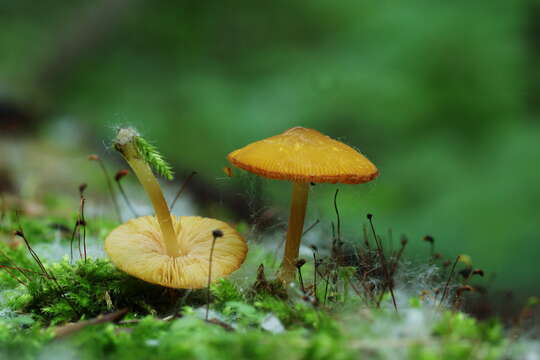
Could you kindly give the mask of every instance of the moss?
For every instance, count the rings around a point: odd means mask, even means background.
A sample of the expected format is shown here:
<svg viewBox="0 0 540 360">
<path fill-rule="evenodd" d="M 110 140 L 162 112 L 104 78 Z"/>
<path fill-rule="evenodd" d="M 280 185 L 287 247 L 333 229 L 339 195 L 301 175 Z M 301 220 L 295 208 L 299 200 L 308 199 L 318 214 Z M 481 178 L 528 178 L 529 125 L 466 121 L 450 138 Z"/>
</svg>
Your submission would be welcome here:
<svg viewBox="0 0 540 360">
<path fill-rule="evenodd" d="M 70 337 L 50 343 L 52 332 L 43 330 L 27 318 L 9 322 L 0 322 L 0 344 L 5 354 L 12 354 L 15 350 L 24 349 L 20 358 L 32 358 L 39 351 L 51 352 L 68 349 L 81 359 L 137 359 L 141 358 L 178 359 L 216 359 L 245 358 L 261 360 L 278 358 L 297 359 L 355 359 L 363 356 L 376 359 L 405 357 L 405 350 L 409 359 L 497 359 L 503 355 L 507 345 L 498 323 L 479 323 L 461 313 L 446 313 L 434 326 L 432 336 L 424 339 L 416 339 L 408 337 L 396 338 L 389 333 L 381 334 L 375 339 L 368 334 L 352 329 L 341 329 L 335 320 L 327 318 L 327 326 L 321 326 L 314 332 L 300 326 L 274 335 L 257 327 L 265 313 L 249 304 L 231 302 L 225 307 L 234 311 L 236 318 L 235 330 L 231 331 L 217 325 L 204 322 L 188 309 L 183 317 L 170 321 L 159 320 L 152 316 L 146 316 L 136 323 L 124 324 L 105 324 L 88 327 Z M 388 315 L 392 312 L 384 310 L 371 313 L 375 322 L 384 322 L 391 318 L 398 319 Z M 365 345 L 359 345 L 358 341 L 363 341 Z M 226 309 L 224 314 L 231 315 Z M 394 326 L 399 326 L 397 319 Z"/>
<path fill-rule="evenodd" d="M 9 304 L 13 309 L 24 312 L 31 313 L 45 323 L 57 324 L 68 321 L 74 321 L 84 318 L 91 318 L 110 311 L 127 308 L 135 315 L 145 315 L 150 313 L 156 315 L 172 313 L 179 309 L 180 303 L 197 304 L 203 304 L 204 297 L 201 291 L 189 292 L 165 288 L 147 283 L 132 277 L 116 269 L 108 260 L 94 259 L 81 260 L 73 265 L 65 258 L 62 262 L 53 264 L 47 269 L 54 279 L 35 276 L 27 288 L 19 287 L 22 291 L 11 298 Z"/>
<path fill-rule="evenodd" d="M 211 292 L 213 299 L 214 306 L 213 307 L 217 310 L 222 310 L 225 304 L 231 302 L 241 302 L 246 300 L 244 295 L 238 287 L 234 283 L 227 279 L 221 279 L 211 285 Z"/>
<path fill-rule="evenodd" d="M 34 359 L 42 353 L 65 353 L 73 358 L 134 359 L 144 358 L 175 359 L 214 359 L 247 358 L 256 360 L 281 358 L 294 359 L 355 359 L 361 357 L 380 359 L 402 357 L 413 359 L 497 359 L 505 355 L 510 344 L 501 324 L 495 320 L 480 322 L 460 312 L 451 312 L 432 307 L 420 296 L 404 301 L 397 315 L 391 307 L 376 309 L 369 297 L 363 298 L 349 288 L 356 275 L 356 264 L 349 262 L 343 265 L 324 263 L 320 270 L 336 268 L 336 283 L 330 283 L 328 302 L 321 304 L 314 300 L 313 292 L 305 296 L 296 288 L 286 290 L 279 284 L 266 279 L 262 265 L 257 275 L 249 273 L 247 277 L 252 286 L 241 280 L 222 279 L 211 285 L 211 301 L 212 317 L 221 319 L 212 324 L 201 320 L 207 298 L 207 289 L 192 291 L 168 289 L 143 282 L 116 269 L 108 260 L 91 258 L 71 264 L 66 258 L 58 263 L 45 264 L 48 273 L 54 275 L 55 281 L 32 273 L 27 287 L 20 284 L 4 271 L 0 272 L 0 289 L 12 312 L 3 311 L 0 323 L 0 358 Z M 52 341 L 54 325 L 90 318 L 124 308 L 128 309 L 127 322 L 89 326 L 65 339 Z M 23 246 L 12 248 L 0 242 L 0 249 L 17 265 L 36 272 L 41 271 Z M 28 219 L 33 225 L 25 229 L 27 237 L 35 238 L 35 242 L 46 242 L 50 232 L 56 232 L 49 225 L 53 219 Z M 254 270 L 262 262 L 268 265 L 274 261 L 269 254 L 257 254 L 257 248 L 247 267 Z M 90 232 L 103 237 L 114 224 L 96 220 Z M 304 269 L 306 289 L 310 289 L 314 267 L 309 262 Z M 269 318 L 283 325 L 274 332 L 265 330 Z M 319 285 L 317 296 L 322 300 L 326 289 Z M 390 304 L 389 293 L 382 295 L 383 304 Z M 173 313 L 176 317 L 168 322 L 160 319 Z M 416 316 L 422 316 L 422 322 L 407 323 Z M 424 327 L 419 335 L 413 334 L 419 327 Z"/>
<path fill-rule="evenodd" d="M 28 257 L 26 249 L 22 246 L 13 248 L 2 242 L 0 242 L 0 265 L 15 266 L 34 271 L 38 271 L 37 265 Z M 0 271 L 0 290 L 12 289 L 20 283 L 11 275 L 13 274 L 22 279 L 26 278 L 19 271 Z"/>
<path fill-rule="evenodd" d="M 352 312 L 340 312 L 334 317 L 325 309 L 320 309 L 302 300 L 284 300 L 268 295 L 250 303 L 233 282 L 222 280 L 212 286 L 214 309 L 219 311 L 226 323 L 233 325 L 234 330 L 205 322 L 199 318 L 197 310 L 190 306 L 181 308 L 182 318 L 164 322 L 151 314 L 134 323 L 97 325 L 88 327 L 66 339 L 51 343 L 51 331 L 42 326 L 43 322 L 34 323 L 30 316 L 0 322 L 0 345 L 7 357 L 23 347 L 22 358 L 32 358 L 37 352 L 70 351 L 77 358 L 131 359 L 144 358 L 177 359 L 228 359 L 232 358 L 271 359 L 278 357 L 290 359 L 355 359 L 362 356 L 373 358 L 395 358 L 388 355 L 407 352 L 410 359 L 495 359 L 501 356 L 507 344 L 500 322 L 479 322 L 459 312 L 444 312 L 429 324 L 428 338 L 418 339 L 409 334 L 401 339 L 392 333 L 401 326 L 407 313 L 395 314 L 392 309 L 369 310 L 367 317 Z M 58 273 L 58 281 L 80 281 L 84 283 L 70 298 L 86 310 L 85 316 L 107 311 L 107 302 L 99 299 L 99 294 L 117 287 L 118 292 L 112 292 L 111 301 L 114 308 L 118 307 L 120 298 L 127 294 L 123 289 L 134 285 L 128 277 L 114 269 L 106 260 L 93 260 L 72 266 L 64 262 L 51 267 Z M 50 318 L 53 323 L 72 314 L 67 307 L 58 307 L 61 299 L 52 307 L 57 313 L 39 311 L 38 299 L 44 299 L 46 294 L 38 294 L 38 298 L 23 300 L 27 305 L 26 311 L 30 311 L 42 320 Z M 287 329 L 275 334 L 263 330 L 262 324 L 269 315 L 275 315 Z M 433 311 L 418 302 L 413 311 Z M 353 326 L 342 320 L 354 317 Z M 394 348 L 393 342 L 403 342 L 403 347 Z M 137 319 L 136 313 L 132 312 L 128 317 Z M 133 305 L 134 297 L 125 302 Z M 94 302 L 82 299 L 98 299 Z M 94 285 L 90 290 L 88 284 Z"/>
<path fill-rule="evenodd" d="M 142 320 L 136 327 L 129 329 L 109 324 L 84 331 L 68 342 L 84 352 L 84 358 L 91 359 L 97 358 L 132 359 L 138 358 L 181 359 L 273 359 L 277 358 L 296 359 L 353 359 L 353 352 L 347 348 L 343 338 L 336 338 L 327 333 L 315 334 L 309 337 L 302 331 L 292 331 L 274 336 L 260 330 L 238 330 L 233 332 L 227 331 L 219 326 L 209 324 L 192 316 L 187 317 L 170 322 L 159 321 L 149 317 Z"/>
<path fill-rule="evenodd" d="M 46 242 L 51 242 L 59 237 L 68 245 L 71 238 L 73 228 L 77 220 L 77 215 L 74 213 L 71 217 L 59 216 L 19 216 L 16 211 L 7 211 L 0 222 L 0 234 L 10 235 L 16 230 L 23 229 L 25 236 L 31 244 Z M 92 234 L 99 238 L 102 238 L 118 225 L 116 222 L 107 218 L 94 218 L 87 221 L 87 233 Z"/>
<path fill-rule="evenodd" d="M 321 323 L 323 323 L 327 316 L 325 313 L 315 308 L 310 304 L 303 301 L 297 302 L 289 301 L 285 301 L 275 297 L 267 296 L 254 303 L 255 307 L 263 311 L 272 313 L 277 316 L 286 327 L 294 328 L 303 327 L 301 328 L 315 329 L 320 327 Z"/>
<path fill-rule="evenodd" d="M 409 358 L 415 359 L 498 359 L 503 356 L 508 344 L 505 338 L 501 322 L 493 321 L 481 323 L 463 313 L 446 311 L 439 320 L 434 323 L 431 332 L 432 337 L 412 344 L 409 349 Z"/>
<path fill-rule="evenodd" d="M 0 319 L 0 358 L 5 359 L 33 359 L 41 348 L 53 338 L 52 331 L 42 328 L 29 317 L 13 317 L 15 318 Z"/>
<path fill-rule="evenodd" d="M 503 330 L 501 324 L 493 319 L 493 321 L 480 323 L 475 319 L 460 312 L 455 312 L 445 311 L 441 320 L 435 325 L 433 334 L 436 336 L 451 336 L 457 340 L 462 339 L 466 339 L 480 341 L 485 341 L 497 345 L 503 340 Z"/>
</svg>

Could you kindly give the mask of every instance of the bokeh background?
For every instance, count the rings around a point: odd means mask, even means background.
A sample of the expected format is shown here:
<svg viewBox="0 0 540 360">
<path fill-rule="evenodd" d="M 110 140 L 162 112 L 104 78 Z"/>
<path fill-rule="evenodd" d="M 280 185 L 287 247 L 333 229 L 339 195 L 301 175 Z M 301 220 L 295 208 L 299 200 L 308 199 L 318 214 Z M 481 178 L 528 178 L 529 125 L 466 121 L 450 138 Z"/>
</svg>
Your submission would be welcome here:
<svg viewBox="0 0 540 360">
<path fill-rule="evenodd" d="M 428 233 L 436 239 L 436 250 L 448 258 L 468 253 L 476 266 L 495 276 L 493 286 L 523 295 L 539 294 L 540 218 L 540 125 L 537 117 L 540 107 L 540 2 L 531 0 L 451 1 L 312 1 L 230 2 L 113 0 L 91 2 L 58 0 L 40 1 L 21 0 L 0 2 L 0 139 L 2 150 L 0 164 L 3 192 L 51 200 L 52 194 L 71 196 L 76 212 L 77 192 L 65 184 L 87 182 L 95 199 L 106 191 L 99 171 L 85 159 L 88 153 L 98 153 L 117 169 L 125 165 L 105 147 L 117 125 L 132 124 L 157 145 L 178 171 L 178 182 L 193 170 L 199 172 L 188 188 L 194 212 L 258 225 L 254 238 L 268 230 L 284 231 L 290 188 L 286 183 L 264 180 L 236 171 L 232 179 L 223 174 L 227 153 L 250 142 L 274 135 L 296 125 L 315 128 L 358 148 L 380 168 L 380 178 L 370 184 L 355 186 L 316 185 L 312 192 L 307 223 L 319 218 L 319 241 L 327 241 L 331 222 L 335 220 L 332 200 L 335 189 L 340 188 L 339 201 L 345 237 L 358 241 L 367 211 L 373 213 L 380 233 L 408 234 L 411 244 L 406 253 L 411 258 L 427 258 L 430 249 L 421 238 Z"/>
</svg>

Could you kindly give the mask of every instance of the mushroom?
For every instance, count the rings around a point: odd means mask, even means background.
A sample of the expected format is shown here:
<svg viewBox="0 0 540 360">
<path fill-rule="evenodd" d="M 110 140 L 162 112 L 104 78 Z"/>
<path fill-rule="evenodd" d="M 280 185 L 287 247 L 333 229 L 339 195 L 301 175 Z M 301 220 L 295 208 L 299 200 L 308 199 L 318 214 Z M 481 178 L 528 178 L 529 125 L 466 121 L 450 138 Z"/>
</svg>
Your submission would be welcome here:
<svg viewBox="0 0 540 360">
<path fill-rule="evenodd" d="M 259 141 L 250 144 L 229 154 L 227 158 L 234 165 L 240 168 L 267 178 L 292 181 L 292 197 L 286 243 L 283 260 L 278 276 L 283 282 L 289 282 L 294 278 L 296 261 L 298 256 L 304 221 L 310 183 L 334 183 L 357 184 L 369 182 L 378 176 L 379 172 L 375 165 L 353 148 L 343 143 L 333 139 L 315 130 L 301 127 L 294 127 L 281 134 Z"/>
<path fill-rule="evenodd" d="M 112 231 L 105 240 L 105 250 L 113 263 L 122 270 L 145 281 L 172 288 L 202 288 L 207 286 L 210 270 L 210 261 L 213 261 L 211 277 L 212 281 L 227 275 L 238 269 L 246 258 L 247 246 L 245 241 L 236 230 L 220 220 L 195 216 L 185 216 L 179 217 L 171 215 L 158 182 L 150 165 L 159 173 L 170 179 L 173 172 L 154 147 L 146 142 L 136 131 L 130 128 L 124 128 L 119 131 L 113 145 L 124 157 L 143 186 L 151 201 L 156 214 L 155 216 L 144 216 L 129 220 Z M 224 234 L 215 244 L 212 258 L 209 258 L 214 240 L 212 233 L 218 229 Z"/>
</svg>

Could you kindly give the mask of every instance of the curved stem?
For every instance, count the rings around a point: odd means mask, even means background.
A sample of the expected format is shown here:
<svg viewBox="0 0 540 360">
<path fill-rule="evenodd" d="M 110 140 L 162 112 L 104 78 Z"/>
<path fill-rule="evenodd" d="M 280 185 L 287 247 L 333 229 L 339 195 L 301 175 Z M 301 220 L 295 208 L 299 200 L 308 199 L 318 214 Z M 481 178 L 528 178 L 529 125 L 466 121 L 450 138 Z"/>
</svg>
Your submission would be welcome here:
<svg viewBox="0 0 540 360">
<path fill-rule="evenodd" d="M 291 205 L 290 212 L 288 229 L 284 254 L 282 265 L 278 276 L 281 281 L 285 282 L 289 282 L 293 280 L 296 269 L 296 262 L 298 257 L 300 244 L 303 230 L 305 216 L 309 189 L 309 183 L 302 183 L 294 182 L 293 185 Z"/>
<path fill-rule="evenodd" d="M 117 148 L 123 155 L 144 188 L 152 203 L 161 230 L 167 253 L 168 256 L 176 257 L 180 255 L 180 249 L 174 229 L 170 212 L 162 192 L 160 186 L 149 165 L 137 155 L 139 154 L 131 142 L 117 147 Z"/>
</svg>

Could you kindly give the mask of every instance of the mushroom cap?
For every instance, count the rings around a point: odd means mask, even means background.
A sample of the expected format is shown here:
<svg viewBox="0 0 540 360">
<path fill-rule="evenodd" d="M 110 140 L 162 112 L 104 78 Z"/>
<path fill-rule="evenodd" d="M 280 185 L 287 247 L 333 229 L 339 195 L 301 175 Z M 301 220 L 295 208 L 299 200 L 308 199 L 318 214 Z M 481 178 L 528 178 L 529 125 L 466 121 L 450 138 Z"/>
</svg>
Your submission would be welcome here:
<svg viewBox="0 0 540 360">
<path fill-rule="evenodd" d="M 238 269 L 245 259 L 247 252 L 247 244 L 237 231 L 224 222 L 214 219 L 195 216 L 171 216 L 182 254 L 177 257 L 168 256 L 157 219 L 153 216 L 143 216 L 129 221 L 114 229 L 107 237 L 105 241 L 105 250 L 113 263 L 119 268 L 129 274 L 148 282 L 172 288 L 202 288 L 207 286 L 209 269 L 209 260 L 214 230 L 222 230 L 223 236 L 216 239 L 212 260 L 212 281 L 225 276 Z"/>
<path fill-rule="evenodd" d="M 229 154 L 227 158 L 235 166 L 267 178 L 300 182 L 356 184 L 368 182 L 377 177 L 379 172 L 375 165 L 359 152 L 347 145 L 331 138 L 315 130 L 301 127 L 294 127 L 278 135 L 252 143 Z"/>
</svg>

